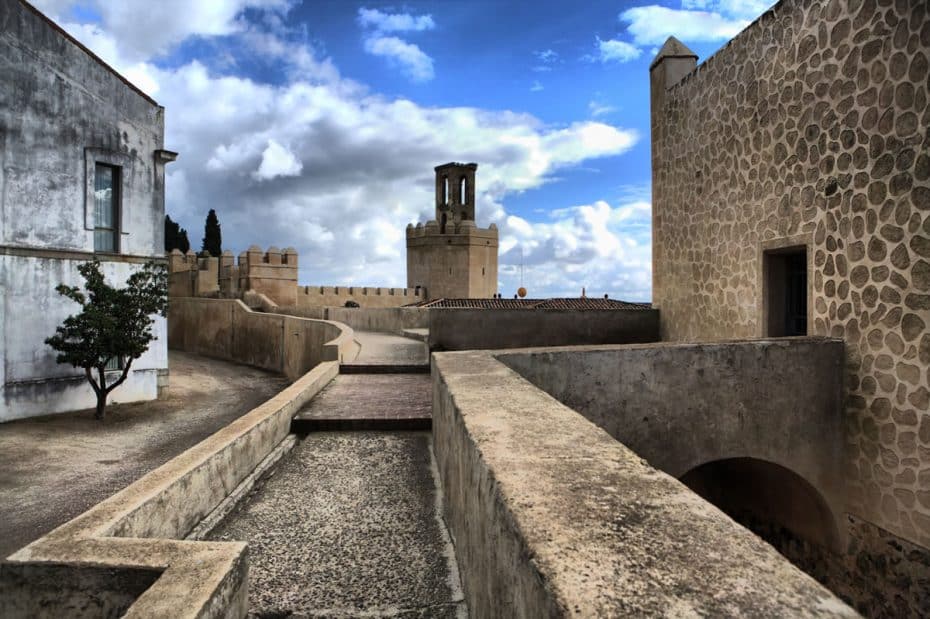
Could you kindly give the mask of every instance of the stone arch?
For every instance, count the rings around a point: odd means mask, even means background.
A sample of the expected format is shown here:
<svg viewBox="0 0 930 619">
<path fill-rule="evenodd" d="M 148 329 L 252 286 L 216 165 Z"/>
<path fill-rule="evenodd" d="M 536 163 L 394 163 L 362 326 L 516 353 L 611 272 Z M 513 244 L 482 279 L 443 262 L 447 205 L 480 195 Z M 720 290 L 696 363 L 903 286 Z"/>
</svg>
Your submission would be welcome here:
<svg viewBox="0 0 930 619">
<path fill-rule="evenodd" d="M 800 567 L 815 575 L 824 569 L 825 551 L 841 550 L 842 538 L 837 516 L 827 497 L 813 484 L 800 474 L 780 464 L 767 460 L 750 457 L 732 457 L 708 461 L 693 467 L 679 477 L 680 481 L 741 524 L 762 537 Z"/>
</svg>

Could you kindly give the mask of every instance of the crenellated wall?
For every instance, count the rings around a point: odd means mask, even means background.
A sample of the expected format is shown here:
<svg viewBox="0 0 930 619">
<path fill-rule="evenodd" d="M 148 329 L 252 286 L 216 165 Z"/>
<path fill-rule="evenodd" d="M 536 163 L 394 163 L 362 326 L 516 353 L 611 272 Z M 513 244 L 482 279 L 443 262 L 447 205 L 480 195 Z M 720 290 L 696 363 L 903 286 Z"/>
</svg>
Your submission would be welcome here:
<svg viewBox="0 0 930 619">
<path fill-rule="evenodd" d="M 425 289 L 402 288 L 364 287 L 354 286 L 298 286 L 296 308 L 344 307 L 347 301 L 353 301 L 363 308 L 390 308 L 426 301 Z"/>
</svg>

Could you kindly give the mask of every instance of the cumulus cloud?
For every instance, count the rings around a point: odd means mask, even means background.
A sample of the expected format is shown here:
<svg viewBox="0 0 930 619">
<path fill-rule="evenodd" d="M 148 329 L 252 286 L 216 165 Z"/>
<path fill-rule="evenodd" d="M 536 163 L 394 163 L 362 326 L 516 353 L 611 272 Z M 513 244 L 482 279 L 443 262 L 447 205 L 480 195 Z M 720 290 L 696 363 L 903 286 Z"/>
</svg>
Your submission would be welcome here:
<svg viewBox="0 0 930 619">
<path fill-rule="evenodd" d="M 120 71 L 134 70 L 166 110 L 166 147 L 180 152 L 180 159 L 167 167 L 166 206 L 172 216 L 196 236 L 208 209 L 215 208 L 223 226 L 225 246 L 236 253 L 252 244 L 296 247 L 300 253 L 300 281 L 305 284 L 405 286 L 405 224 L 434 218 L 433 165 L 450 160 L 478 161 L 478 224 L 496 223 L 501 229 L 501 291 L 509 294 L 518 280 L 520 247 L 527 253 L 526 273 L 533 276 L 532 295 L 577 294 L 580 286 L 634 299 L 648 299 L 648 233 L 640 235 L 641 210 L 628 211 L 633 200 L 567 207 L 541 223 L 523 219 L 506 210 L 507 196 L 552 182 L 564 168 L 629 151 L 639 138 L 634 131 L 592 120 L 551 127 L 530 114 L 465 107 L 426 107 L 407 99 L 381 96 L 341 76 L 334 65 L 308 45 L 298 55 L 299 42 L 283 39 L 274 31 L 254 32 L 250 25 L 235 35 L 235 45 L 257 45 L 286 65 L 288 80 L 266 84 L 196 61 L 170 68 L 126 58 L 113 46 L 111 62 Z M 112 44 L 111 34 L 90 27 L 72 32 L 88 46 Z M 319 68 L 312 74 L 298 70 L 303 64 Z"/>
<path fill-rule="evenodd" d="M 366 51 L 374 55 L 384 57 L 397 64 L 411 80 L 419 82 L 431 80 L 434 76 L 433 61 L 431 57 L 426 54 L 416 45 L 395 37 L 377 36 L 366 38 L 364 45 Z"/>
<path fill-rule="evenodd" d="M 406 13 L 385 13 L 375 9 L 359 8 L 357 20 L 364 32 L 363 39 L 365 51 L 373 55 L 386 58 L 392 64 L 400 68 L 408 78 L 415 82 L 425 82 L 434 78 L 433 59 L 418 46 L 396 36 L 386 36 L 386 33 L 407 32 L 419 32 L 435 28 L 435 23 L 430 15 L 421 15 L 417 16 Z"/>
<path fill-rule="evenodd" d="M 531 85 L 530 90 L 532 92 L 538 92 L 544 90 L 544 87 L 538 80 L 534 80 L 533 84 Z"/>
<path fill-rule="evenodd" d="M 297 176 L 301 173 L 303 165 L 292 152 L 273 139 L 268 139 L 268 145 L 262 154 L 261 162 L 258 169 L 252 174 L 258 180 L 269 180 L 279 177 Z"/>
<path fill-rule="evenodd" d="M 748 25 L 753 17 L 759 15 L 770 2 L 749 1 L 744 3 L 733 0 L 683 0 L 681 9 L 674 9 L 657 5 L 634 7 L 623 11 L 618 18 L 624 22 L 635 43 L 640 46 L 661 45 L 670 36 L 675 36 L 684 41 L 714 41 L 732 38 Z M 695 10 L 686 7 L 706 8 L 712 10 Z"/>
<path fill-rule="evenodd" d="M 417 16 L 406 13 L 393 14 L 385 13 L 376 9 L 370 9 L 362 7 L 358 12 L 358 23 L 366 28 L 371 28 L 380 32 L 401 32 L 430 30 L 436 27 L 431 15 L 421 15 Z"/>
<path fill-rule="evenodd" d="M 635 46 L 627 42 L 615 39 L 607 40 L 603 40 L 598 37 L 596 39 L 596 54 L 592 59 L 597 60 L 603 63 L 608 62 L 627 62 L 636 59 L 642 54 L 642 50 Z"/>
<path fill-rule="evenodd" d="M 501 228 L 501 271 L 504 282 L 503 292 L 509 296 L 522 281 L 531 296 L 578 296 L 583 286 L 591 297 L 608 293 L 613 297 L 631 300 L 648 300 L 651 293 L 651 249 L 649 230 L 651 208 L 649 202 L 639 201 L 611 205 L 604 200 L 591 204 L 558 209 L 550 213 L 550 222 L 533 223 L 514 215 L 507 216 Z"/>
<path fill-rule="evenodd" d="M 102 26 L 118 44 L 121 55 L 126 61 L 137 62 L 165 52 L 171 47 L 191 36 L 213 36 L 233 34 L 242 30 L 246 25 L 239 17 L 243 11 L 250 8 L 262 10 L 287 11 L 290 5 L 289 0 L 198 0 L 194 3 L 187 0 L 163 0 L 146 4 L 143 11 L 137 3 L 106 0 L 92 0 L 89 4 L 100 16 Z M 66 10 L 76 3 L 61 0 L 37 0 L 36 7 L 55 17 L 67 17 Z"/>
</svg>

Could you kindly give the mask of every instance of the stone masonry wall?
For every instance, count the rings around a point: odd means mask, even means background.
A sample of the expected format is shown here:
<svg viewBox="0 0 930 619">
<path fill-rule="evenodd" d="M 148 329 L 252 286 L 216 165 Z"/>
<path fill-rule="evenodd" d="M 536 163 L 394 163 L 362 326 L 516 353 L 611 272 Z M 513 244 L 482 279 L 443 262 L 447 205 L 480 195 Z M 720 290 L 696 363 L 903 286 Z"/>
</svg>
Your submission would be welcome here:
<svg viewBox="0 0 930 619">
<path fill-rule="evenodd" d="M 806 245 L 809 271 L 808 334 L 845 338 L 847 348 L 847 395 L 845 417 L 847 501 L 850 525 L 850 555 L 863 546 L 861 532 L 870 527 L 890 532 L 887 548 L 908 546 L 907 561 L 926 565 L 930 541 L 930 165 L 930 8 L 917 0 L 783 0 L 711 58 L 667 90 L 657 85 L 664 64 L 681 63 L 681 57 L 656 61 L 653 71 L 654 306 L 661 310 L 663 340 L 695 340 L 764 336 L 763 251 L 779 247 Z M 915 584 L 905 605 L 913 613 L 930 612 L 930 603 Z"/>
</svg>

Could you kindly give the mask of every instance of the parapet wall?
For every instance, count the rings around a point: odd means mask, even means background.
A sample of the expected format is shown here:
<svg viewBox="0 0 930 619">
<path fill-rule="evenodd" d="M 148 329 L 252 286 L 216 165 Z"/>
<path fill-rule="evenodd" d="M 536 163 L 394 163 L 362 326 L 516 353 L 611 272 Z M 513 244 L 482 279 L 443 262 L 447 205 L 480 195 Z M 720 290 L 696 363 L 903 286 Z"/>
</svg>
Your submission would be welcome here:
<svg viewBox="0 0 930 619">
<path fill-rule="evenodd" d="M 454 541 L 469 610 L 476 617 L 643 616 L 736 616 L 855 617 L 856 613 L 760 539 L 666 474 L 653 469 L 639 456 L 581 416 L 538 389 L 485 351 L 433 354 L 432 359 L 434 448 L 445 500 L 444 514 Z"/>
<path fill-rule="evenodd" d="M 648 309 L 625 310 L 495 309 L 472 309 L 434 308 L 429 311 L 429 350 L 450 350 L 494 349 L 592 344 L 620 344 L 659 341 L 659 311 Z"/>
<path fill-rule="evenodd" d="M 168 321 L 168 344 L 170 348 L 241 363 L 281 373 L 293 380 L 322 361 L 351 361 L 358 352 L 351 328 L 334 322 L 255 312 L 237 300 L 184 298 L 169 299 Z"/>
<path fill-rule="evenodd" d="M 347 301 L 354 301 L 362 308 L 390 308 L 426 301 L 426 290 L 422 288 L 391 288 L 359 286 L 299 286 L 297 290 L 296 308 L 343 307 Z"/>
</svg>

